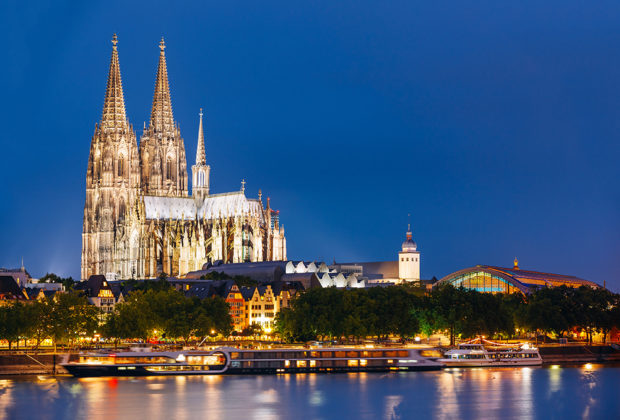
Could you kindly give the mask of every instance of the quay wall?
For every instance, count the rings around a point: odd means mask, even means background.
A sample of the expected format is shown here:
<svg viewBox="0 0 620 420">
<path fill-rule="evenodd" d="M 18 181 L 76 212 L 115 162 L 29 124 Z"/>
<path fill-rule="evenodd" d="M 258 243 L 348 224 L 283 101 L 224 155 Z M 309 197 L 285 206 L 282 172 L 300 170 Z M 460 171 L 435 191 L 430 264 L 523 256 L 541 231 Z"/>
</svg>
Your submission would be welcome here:
<svg viewBox="0 0 620 420">
<path fill-rule="evenodd" d="M 0 376 L 7 375 L 39 375 L 62 374 L 69 373 L 59 365 L 70 358 L 71 354 L 31 354 L 27 353 L 21 354 L 16 354 L 0 354 Z"/>
<path fill-rule="evenodd" d="M 620 349 L 610 345 L 600 346 L 586 346 L 588 345 L 578 346 L 570 345 L 568 346 L 540 346 L 539 351 L 544 363 L 571 363 L 594 362 L 598 363 L 611 362 L 620 362 Z"/>
</svg>

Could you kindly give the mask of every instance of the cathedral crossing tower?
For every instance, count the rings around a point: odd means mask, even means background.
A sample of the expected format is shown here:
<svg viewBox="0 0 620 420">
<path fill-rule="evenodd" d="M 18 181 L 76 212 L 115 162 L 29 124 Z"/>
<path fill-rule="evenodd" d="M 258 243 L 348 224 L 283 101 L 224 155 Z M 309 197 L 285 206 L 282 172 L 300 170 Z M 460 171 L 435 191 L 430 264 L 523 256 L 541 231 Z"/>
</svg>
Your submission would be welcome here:
<svg viewBox="0 0 620 420">
<path fill-rule="evenodd" d="M 201 107 L 199 115 L 199 122 L 198 139 L 195 165 L 192 166 L 192 194 L 196 200 L 203 200 L 209 193 L 209 180 L 210 166 L 206 164 L 206 159 L 204 139 L 203 120 L 203 113 Z"/>
</svg>

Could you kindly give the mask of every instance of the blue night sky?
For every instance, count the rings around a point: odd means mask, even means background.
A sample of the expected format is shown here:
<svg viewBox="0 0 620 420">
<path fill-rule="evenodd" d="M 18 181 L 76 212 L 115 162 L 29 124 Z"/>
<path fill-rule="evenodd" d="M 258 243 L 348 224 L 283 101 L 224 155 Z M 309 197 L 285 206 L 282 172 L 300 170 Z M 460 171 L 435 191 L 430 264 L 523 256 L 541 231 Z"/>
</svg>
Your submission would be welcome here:
<svg viewBox="0 0 620 420">
<path fill-rule="evenodd" d="M 79 277 L 86 167 L 93 128 L 101 117 L 113 33 L 118 33 L 120 61 L 128 117 L 140 136 L 150 113 L 160 41 L 164 35 L 175 118 L 184 138 L 190 167 L 194 162 L 199 108 L 205 108 L 207 162 L 211 165 L 212 192 L 236 191 L 245 177 L 248 196 L 256 197 L 259 187 L 281 213 L 291 259 L 338 261 L 396 259 L 411 212 L 414 237 L 422 254 L 422 277 L 429 278 L 478 264 L 510 266 L 517 255 L 521 268 L 576 275 L 620 290 L 620 5 L 617 1 L 599 2 L 566 1 L 482 2 L 259 1 L 175 2 L 81 1 L 9 2 L 0 6 L 0 20 L 3 36 L 0 175 L 0 266 L 19 266 L 21 257 L 35 278 L 49 272 Z"/>
</svg>

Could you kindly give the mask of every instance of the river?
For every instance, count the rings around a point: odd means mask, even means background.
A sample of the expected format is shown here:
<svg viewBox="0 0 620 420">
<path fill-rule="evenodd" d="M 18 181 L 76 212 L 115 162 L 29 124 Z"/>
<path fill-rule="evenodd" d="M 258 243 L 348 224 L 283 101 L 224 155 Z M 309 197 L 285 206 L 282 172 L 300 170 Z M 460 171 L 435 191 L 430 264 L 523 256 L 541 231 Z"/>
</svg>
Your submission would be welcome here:
<svg viewBox="0 0 620 420">
<path fill-rule="evenodd" d="M 180 420 L 201 418 L 218 419 L 381 419 L 438 418 L 459 419 L 510 418 L 571 419 L 575 418 L 620 419 L 620 366 L 588 365 L 572 367 L 447 369 L 442 371 L 423 372 L 271 375 L 255 376 L 223 376 L 127 378 L 89 378 L 85 379 L 42 377 L 0 378 L 0 418 L 15 419 L 122 419 L 143 420 L 168 419 Z"/>
</svg>

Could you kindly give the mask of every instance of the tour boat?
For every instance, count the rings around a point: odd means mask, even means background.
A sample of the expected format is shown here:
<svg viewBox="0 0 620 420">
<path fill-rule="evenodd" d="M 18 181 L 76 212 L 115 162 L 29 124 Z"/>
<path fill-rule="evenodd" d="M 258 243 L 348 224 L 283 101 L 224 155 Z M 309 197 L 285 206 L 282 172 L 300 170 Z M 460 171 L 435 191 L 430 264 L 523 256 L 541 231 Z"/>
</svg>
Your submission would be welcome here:
<svg viewBox="0 0 620 420">
<path fill-rule="evenodd" d="M 99 353 L 82 354 L 74 361 L 61 364 L 69 373 L 77 377 L 114 376 L 150 376 L 282 373 L 323 372 L 392 371 L 409 371 L 438 370 L 442 368 L 442 364 L 429 357 L 423 355 L 424 350 L 399 348 L 342 348 L 245 350 L 229 347 L 222 347 L 209 351 L 200 351 L 196 350 L 161 352 L 124 352 L 103 354 Z"/>
<path fill-rule="evenodd" d="M 530 347 L 527 343 L 515 346 L 509 346 L 493 343 L 494 348 L 489 350 L 482 344 L 467 343 L 459 345 L 457 348 L 445 352 L 443 358 L 436 360 L 448 367 L 484 367 L 507 366 L 534 366 L 542 364 L 542 359 L 537 348 Z"/>
</svg>

